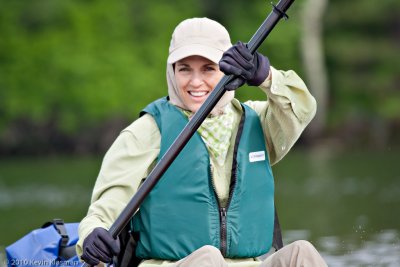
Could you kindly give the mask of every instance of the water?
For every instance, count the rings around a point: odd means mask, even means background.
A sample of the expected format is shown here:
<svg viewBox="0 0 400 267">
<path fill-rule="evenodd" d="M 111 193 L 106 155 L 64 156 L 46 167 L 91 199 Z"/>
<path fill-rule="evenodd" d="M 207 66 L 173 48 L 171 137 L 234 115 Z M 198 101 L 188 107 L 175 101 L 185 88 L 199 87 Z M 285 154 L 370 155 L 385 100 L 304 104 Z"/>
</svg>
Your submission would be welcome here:
<svg viewBox="0 0 400 267">
<path fill-rule="evenodd" d="M 19 207 L 26 206 L 28 202 L 32 205 L 51 208 L 57 207 L 62 208 L 68 203 L 68 205 L 82 205 L 87 204 L 87 199 L 81 197 L 88 193 L 87 192 L 86 188 L 77 186 L 70 186 L 67 188 L 61 188 L 55 185 L 28 185 L 13 187 L 11 187 L 0 184 L 0 208 Z"/>
<path fill-rule="evenodd" d="M 364 239 L 363 244 L 358 244 L 350 239 L 351 240 L 341 240 L 337 237 L 322 237 L 319 239 L 319 243 L 323 252 L 323 256 L 331 267 L 342 266 L 400 266 L 400 243 L 398 230 L 392 229 L 383 230 Z"/>
<path fill-rule="evenodd" d="M 284 244 L 300 239 L 306 239 L 314 244 L 330 267 L 343 266 L 400 266 L 400 179 L 397 166 L 399 151 L 367 151 L 335 152 L 327 148 L 316 150 L 304 150 L 296 149 L 280 163 L 273 167 L 276 181 L 276 203 L 283 231 Z M 41 159 L 0 159 L 0 248 L 8 245 L 52 218 L 60 217 L 69 222 L 79 221 L 86 213 L 92 187 L 101 162 L 101 158 L 55 158 Z M 4 254 L 0 254 L 0 267 L 4 265 Z"/>
</svg>

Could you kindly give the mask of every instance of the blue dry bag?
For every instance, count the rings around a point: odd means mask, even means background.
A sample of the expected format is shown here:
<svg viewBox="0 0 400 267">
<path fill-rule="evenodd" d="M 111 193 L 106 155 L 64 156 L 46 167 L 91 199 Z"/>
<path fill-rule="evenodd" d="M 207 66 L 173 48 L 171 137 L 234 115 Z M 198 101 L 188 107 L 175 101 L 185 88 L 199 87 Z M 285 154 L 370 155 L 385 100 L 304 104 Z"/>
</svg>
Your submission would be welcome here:
<svg viewBox="0 0 400 267">
<path fill-rule="evenodd" d="M 80 266 L 81 264 L 75 250 L 75 246 L 78 240 L 78 227 L 79 223 L 66 223 L 65 225 L 62 219 L 56 219 L 51 222 L 47 223 L 41 228 L 31 232 L 5 249 L 7 257 L 7 266 L 11 267 L 12 266 L 36 267 L 41 266 Z"/>
</svg>

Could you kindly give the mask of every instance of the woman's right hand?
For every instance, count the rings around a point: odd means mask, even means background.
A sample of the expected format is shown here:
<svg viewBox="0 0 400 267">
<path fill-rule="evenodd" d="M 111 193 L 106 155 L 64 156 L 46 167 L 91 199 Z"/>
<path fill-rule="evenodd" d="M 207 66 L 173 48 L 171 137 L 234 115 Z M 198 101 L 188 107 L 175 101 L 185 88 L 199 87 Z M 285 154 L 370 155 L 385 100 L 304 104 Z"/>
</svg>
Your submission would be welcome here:
<svg viewBox="0 0 400 267">
<path fill-rule="evenodd" d="M 120 251 L 120 243 L 118 238 L 114 239 L 110 233 L 106 229 L 99 227 L 97 227 L 86 237 L 83 243 L 83 253 L 81 259 L 92 266 L 99 265 L 100 261 L 104 263 L 111 263 L 113 255 L 118 255 Z"/>
<path fill-rule="evenodd" d="M 226 51 L 224 53 L 219 63 L 220 70 L 227 75 L 233 75 L 238 76 L 225 86 L 225 89 L 230 90 L 235 90 L 239 87 L 246 83 L 251 86 L 258 86 L 268 77 L 270 70 L 270 65 L 269 61 L 267 57 L 258 52 L 253 55 L 247 47 L 247 45 L 239 41 L 234 45 Z"/>
</svg>

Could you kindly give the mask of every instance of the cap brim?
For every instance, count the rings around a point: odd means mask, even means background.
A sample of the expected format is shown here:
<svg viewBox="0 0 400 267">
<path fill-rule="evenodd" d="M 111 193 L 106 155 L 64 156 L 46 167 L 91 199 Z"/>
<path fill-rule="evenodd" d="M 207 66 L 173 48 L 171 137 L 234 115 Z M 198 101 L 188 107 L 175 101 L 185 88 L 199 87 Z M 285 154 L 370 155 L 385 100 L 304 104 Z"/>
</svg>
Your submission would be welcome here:
<svg viewBox="0 0 400 267">
<path fill-rule="evenodd" d="M 218 63 L 222 57 L 223 51 L 218 49 L 213 48 L 211 47 L 198 44 L 190 44 L 192 45 L 183 46 L 178 48 L 171 52 L 167 60 L 167 63 L 172 64 L 184 58 L 191 56 L 195 56 L 195 55 L 204 57 L 212 61 L 217 64 L 219 64 Z"/>
</svg>

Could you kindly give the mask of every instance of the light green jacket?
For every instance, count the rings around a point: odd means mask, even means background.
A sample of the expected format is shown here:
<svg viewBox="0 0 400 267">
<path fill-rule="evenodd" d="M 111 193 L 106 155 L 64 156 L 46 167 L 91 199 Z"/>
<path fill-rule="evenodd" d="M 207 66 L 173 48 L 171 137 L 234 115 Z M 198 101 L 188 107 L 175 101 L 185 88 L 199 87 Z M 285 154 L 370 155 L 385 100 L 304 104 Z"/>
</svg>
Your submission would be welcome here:
<svg viewBox="0 0 400 267">
<path fill-rule="evenodd" d="M 84 238 L 96 227 L 102 227 L 108 229 L 134 194 L 141 183 L 148 175 L 154 165 L 160 150 L 160 132 L 154 120 L 150 115 L 146 114 L 135 121 L 121 132 L 104 157 L 101 168 L 94 187 L 90 205 L 87 216 L 81 222 L 79 228 L 79 240 L 77 246 L 78 255 L 82 255 L 82 246 Z M 275 164 L 287 154 L 316 113 L 316 102 L 299 76 L 294 71 L 279 71 L 271 67 L 271 80 L 267 79 L 259 88 L 267 94 L 267 101 L 246 101 L 245 103 L 259 114 L 268 147 L 268 152 L 271 165 Z M 224 168 L 215 163 L 215 159 L 211 157 L 212 168 L 216 191 L 222 204 L 228 197 L 233 151 L 233 145 L 230 146 Z M 234 109 L 234 125 L 231 140 L 235 139 L 241 113 L 239 102 L 235 98 L 232 102 Z M 229 266 L 258 266 L 259 262 L 254 259 L 227 259 Z M 168 265 L 168 261 L 154 260 L 146 260 L 139 267 L 146 267 L 163 265 Z"/>
</svg>

